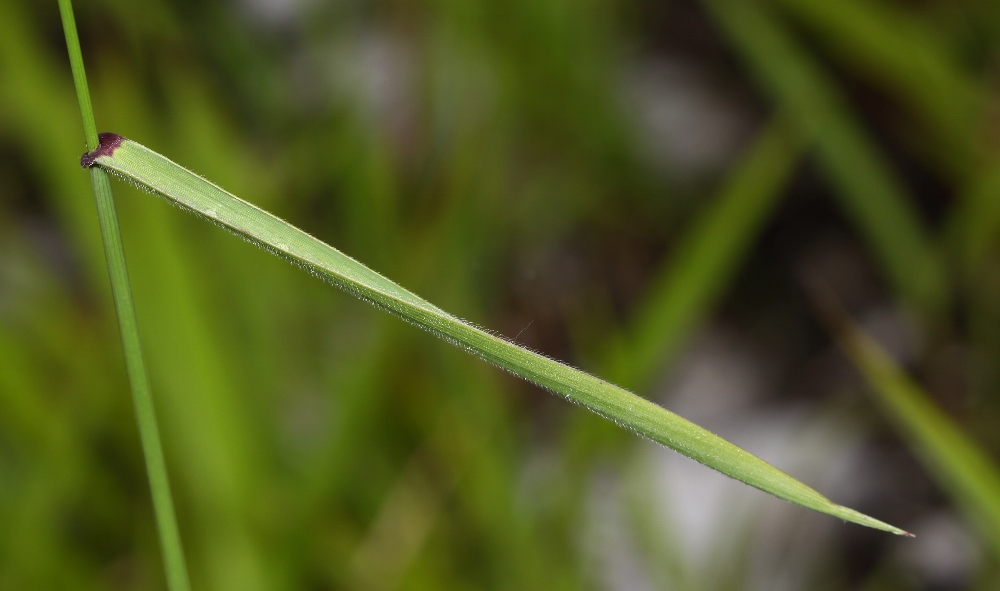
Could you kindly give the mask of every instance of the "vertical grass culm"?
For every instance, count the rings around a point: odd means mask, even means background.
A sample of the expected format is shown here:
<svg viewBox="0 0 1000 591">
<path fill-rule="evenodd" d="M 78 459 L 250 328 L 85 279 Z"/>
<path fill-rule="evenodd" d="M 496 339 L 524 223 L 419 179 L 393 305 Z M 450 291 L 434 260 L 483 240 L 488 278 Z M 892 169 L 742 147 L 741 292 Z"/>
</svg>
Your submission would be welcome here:
<svg viewBox="0 0 1000 591">
<path fill-rule="evenodd" d="M 168 477 L 149 383 L 143 358 L 120 230 L 108 174 L 97 167 L 89 169 L 123 350 L 150 487 L 169 591 L 190 591 L 190 585 L 170 490 Z M 85 133 L 87 149 L 92 150 L 98 146 L 98 136 L 72 7 L 71 0 L 59 0 L 60 12 Z"/>
</svg>

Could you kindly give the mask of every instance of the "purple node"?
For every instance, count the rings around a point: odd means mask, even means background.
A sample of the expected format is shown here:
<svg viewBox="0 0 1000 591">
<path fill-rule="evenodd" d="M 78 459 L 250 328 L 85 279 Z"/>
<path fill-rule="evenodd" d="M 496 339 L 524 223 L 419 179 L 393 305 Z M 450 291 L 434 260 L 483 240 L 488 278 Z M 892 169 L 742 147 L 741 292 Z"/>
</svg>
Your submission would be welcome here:
<svg viewBox="0 0 1000 591">
<path fill-rule="evenodd" d="M 109 132 L 105 132 L 98 135 L 99 145 L 93 150 L 82 155 L 80 161 L 82 168 L 88 168 L 94 165 L 97 159 L 102 156 L 112 156 L 114 152 L 126 138 L 117 134 Z"/>
</svg>

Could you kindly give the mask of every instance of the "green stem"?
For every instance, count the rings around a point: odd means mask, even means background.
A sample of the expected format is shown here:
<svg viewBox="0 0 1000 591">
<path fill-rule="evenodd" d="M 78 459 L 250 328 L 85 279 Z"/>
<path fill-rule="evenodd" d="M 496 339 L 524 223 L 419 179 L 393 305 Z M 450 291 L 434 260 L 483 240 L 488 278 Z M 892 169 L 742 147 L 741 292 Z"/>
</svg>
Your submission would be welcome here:
<svg viewBox="0 0 1000 591">
<path fill-rule="evenodd" d="M 90 169 L 91 181 L 94 194 L 123 350 L 147 471 L 163 555 L 165 569 L 170 591 L 189 591 L 190 586 L 172 500 L 164 457 L 149 383 L 142 354 L 135 312 L 117 215 L 108 175 L 105 171 L 95 167 Z M 59 6 L 84 128 L 88 150 L 94 149 L 98 142 L 97 133 L 81 51 L 70 0 L 59 0 Z"/>
</svg>

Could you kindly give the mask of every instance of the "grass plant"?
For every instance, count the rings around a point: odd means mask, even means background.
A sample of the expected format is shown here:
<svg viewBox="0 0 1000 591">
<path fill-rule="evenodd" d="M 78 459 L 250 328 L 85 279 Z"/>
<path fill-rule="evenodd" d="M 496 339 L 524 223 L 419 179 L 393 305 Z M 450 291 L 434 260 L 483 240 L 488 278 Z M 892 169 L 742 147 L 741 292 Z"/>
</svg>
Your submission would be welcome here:
<svg viewBox="0 0 1000 591">
<path fill-rule="evenodd" d="M 1000 390 L 1000 156 L 994 132 L 999 11 L 991 2 L 901 3 L 884 0 L 697 0 L 667 3 L 548 0 L 339 3 L 237 3 L 77 1 L 76 26 L 59 27 L 60 2 L 0 2 L 0 474 L 0 589 L 89 591 L 185 588 L 184 555 L 193 590 L 373 588 L 531 590 L 614 588 L 623 580 L 680 589 L 768 589 L 776 577 L 798 588 L 894 590 L 906 587 L 994 589 L 1000 568 L 997 509 Z M 908 540 L 838 523 L 729 482 L 677 489 L 677 480 L 717 478 L 641 437 L 520 381 L 289 265 L 293 234 L 325 254 L 320 277 L 360 291 L 484 357 L 664 439 L 703 431 L 616 387 L 641 393 L 852 506 L 918 534 Z M 189 216 L 94 167 L 85 175 L 73 163 L 97 144 L 94 110 L 101 128 L 120 131 L 210 179 L 217 203 Z M 798 284 L 801 270 L 816 270 L 847 308 L 824 331 Z M 264 253 L 218 230 L 221 202 L 275 228 Z M 751 370 L 747 391 L 700 382 L 706 361 L 714 372 Z M 796 416 L 795 433 L 754 431 Z M 303 238 L 264 210 L 354 258 Z M 939 562 L 913 559 L 947 542 Z M 162 510 L 172 490 L 177 516 Z"/>
<path fill-rule="evenodd" d="M 84 168 L 100 167 L 220 226 L 257 245 L 296 264 L 352 294 L 478 356 L 499 367 L 558 394 L 618 424 L 738 480 L 793 503 L 849 521 L 901 535 L 908 535 L 905 531 L 829 501 L 819 493 L 749 453 L 657 405 L 616 386 L 524 348 L 460 320 L 335 249 L 282 220 L 242 200 L 143 145 L 113 133 L 101 133 L 99 146 L 80 158 Z"/>
<path fill-rule="evenodd" d="M 143 356 L 135 310 L 116 209 L 108 175 L 100 169 L 92 169 L 90 176 L 106 258 L 127 372 L 154 506 L 167 579 L 171 591 L 188 591 L 190 587 L 184 555 L 174 509 L 169 480 L 149 381 Z M 59 6 L 88 149 L 92 150 L 98 147 L 98 136 L 71 0 L 59 0 Z"/>
</svg>

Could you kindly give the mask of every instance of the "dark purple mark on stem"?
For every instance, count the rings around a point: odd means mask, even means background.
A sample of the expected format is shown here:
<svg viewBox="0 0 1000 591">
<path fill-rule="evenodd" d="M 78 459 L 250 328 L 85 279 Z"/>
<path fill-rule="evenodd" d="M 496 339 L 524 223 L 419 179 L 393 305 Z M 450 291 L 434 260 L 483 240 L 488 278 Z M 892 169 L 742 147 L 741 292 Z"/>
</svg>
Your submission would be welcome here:
<svg viewBox="0 0 1000 591">
<path fill-rule="evenodd" d="M 102 156 L 112 156 L 114 152 L 126 138 L 111 132 L 106 132 L 98 134 L 99 144 L 94 150 L 82 155 L 80 161 L 82 168 L 88 168 L 94 165 L 97 159 Z"/>
</svg>

